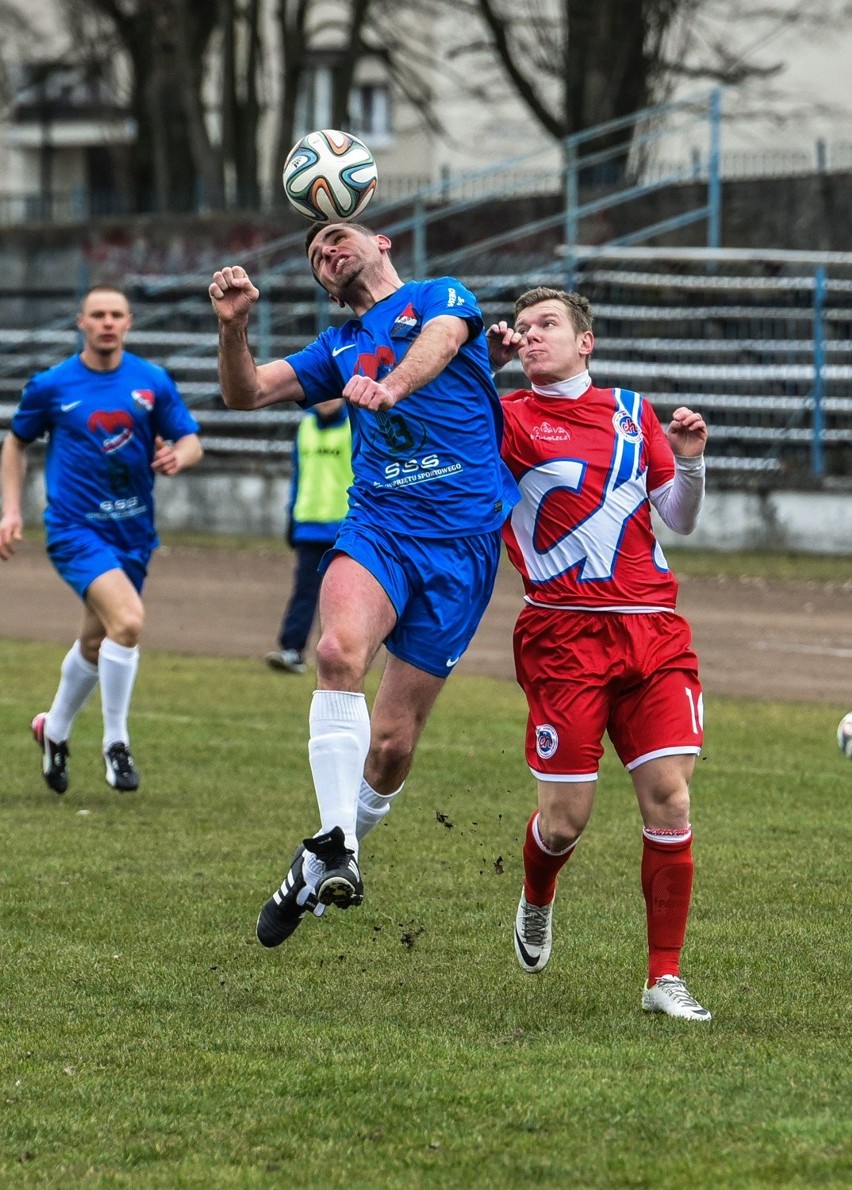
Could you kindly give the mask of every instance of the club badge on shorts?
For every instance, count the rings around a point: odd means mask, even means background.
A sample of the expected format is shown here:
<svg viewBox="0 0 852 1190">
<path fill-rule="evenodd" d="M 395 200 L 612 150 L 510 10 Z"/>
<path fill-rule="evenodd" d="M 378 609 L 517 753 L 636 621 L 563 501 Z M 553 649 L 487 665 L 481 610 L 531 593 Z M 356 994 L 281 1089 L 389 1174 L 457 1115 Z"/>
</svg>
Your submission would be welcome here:
<svg viewBox="0 0 852 1190">
<path fill-rule="evenodd" d="M 536 725 L 536 750 L 539 756 L 543 759 L 549 759 L 554 755 L 558 747 L 558 735 L 554 727 L 548 724 Z"/>
</svg>

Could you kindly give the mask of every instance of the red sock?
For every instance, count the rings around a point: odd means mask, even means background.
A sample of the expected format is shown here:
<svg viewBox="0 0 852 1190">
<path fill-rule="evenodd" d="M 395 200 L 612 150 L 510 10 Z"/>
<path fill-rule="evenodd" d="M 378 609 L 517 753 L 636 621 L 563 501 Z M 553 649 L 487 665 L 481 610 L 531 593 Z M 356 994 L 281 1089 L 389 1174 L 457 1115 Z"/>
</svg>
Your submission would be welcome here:
<svg viewBox="0 0 852 1190">
<path fill-rule="evenodd" d="M 649 959 L 649 986 L 663 975 L 679 975 L 679 959 L 684 940 L 693 880 L 692 833 L 688 828 L 683 832 L 644 831 L 641 878 L 646 907 Z"/>
<path fill-rule="evenodd" d="M 577 841 L 562 852 L 556 853 L 543 849 L 534 826 L 539 815 L 537 810 L 531 817 L 528 823 L 523 851 L 524 871 L 524 894 L 528 902 L 541 906 L 550 904 L 554 900 L 558 873 L 570 858 Z"/>
</svg>

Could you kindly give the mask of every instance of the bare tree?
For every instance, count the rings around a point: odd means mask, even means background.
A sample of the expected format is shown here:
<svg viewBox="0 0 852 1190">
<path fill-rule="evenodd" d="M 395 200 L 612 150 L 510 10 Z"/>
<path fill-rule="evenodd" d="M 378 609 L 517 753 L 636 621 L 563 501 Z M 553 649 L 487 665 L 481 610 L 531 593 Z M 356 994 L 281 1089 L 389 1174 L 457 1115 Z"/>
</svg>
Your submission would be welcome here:
<svg viewBox="0 0 852 1190">
<path fill-rule="evenodd" d="M 259 128 L 264 112 L 259 88 L 264 57 L 278 63 L 271 192 L 281 202 L 280 167 L 296 136 L 297 110 L 316 45 L 323 44 L 322 59 L 331 64 L 333 120 L 344 126 L 348 122 L 349 96 L 360 56 L 371 51 L 364 37 L 374 0 L 354 0 L 334 6 L 314 0 L 276 0 L 280 53 L 262 43 L 263 0 L 64 0 L 64 16 L 78 49 L 88 42 L 88 53 L 126 54 L 130 77 L 128 105 L 138 130 L 131 161 L 131 187 L 138 210 L 189 210 L 201 207 L 222 208 L 230 197 L 246 207 L 258 207 L 261 193 Z M 210 66 L 211 46 L 218 58 L 213 65 L 219 133 L 216 137 L 203 101 L 206 68 Z"/>
<path fill-rule="evenodd" d="M 487 35 L 479 39 L 474 35 L 456 52 L 498 60 L 513 89 L 542 128 L 556 140 L 665 100 L 683 79 L 717 83 L 747 91 L 748 85 L 778 77 L 784 65 L 772 56 L 772 46 L 779 35 L 793 30 L 803 38 L 849 25 L 852 14 L 847 0 L 811 0 L 807 5 L 786 0 L 594 0 L 452 0 L 467 3 L 472 17 L 478 16 Z"/>
<path fill-rule="evenodd" d="M 76 45 L 87 40 L 90 53 L 124 53 L 129 64 L 129 109 L 138 129 L 130 166 L 134 204 L 137 210 L 190 210 L 195 208 L 200 186 L 212 193 L 215 204 L 219 188 L 216 160 L 207 140 L 200 95 L 205 50 L 216 21 L 216 8 L 206 0 L 64 0 L 63 15 L 70 28 L 77 34 Z"/>
<path fill-rule="evenodd" d="M 31 39 L 34 35 L 32 26 L 27 17 L 14 2 L 8 3 L 4 0 L 0 0 L 0 27 L 4 32 L 4 41 L 0 57 L 0 107 L 5 109 L 12 100 L 15 90 L 15 83 L 12 76 L 14 63 L 14 47 Z M 12 49 L 9 53 L 5 52 L 7 48 Z"/>
<path fill-rule="evenodd" d="M 252 209 L 260 205 L 258 126 L 262 112 L 258 83 L 261 71 L 262 51 L 260 32 L 260 0 L 247 0 L 241 5 L 235 0 L 217 0 L 219 29 L 221 40 L 221 152 L 224 169 L 232 171 L 237 206 Z"/>
<path fill-rule="evenodd" d="M 186 125 L 186 135 L 195 169 L 197 190 L 194 208 L 221 209 L 224 205 L 224 173 L 221 141 L 214 143 L 208 131 L 202 96 L 204 50 L 211 34 L 216 13 L 215 5 L 202 5 L 203 19 L 199 19 L 195 6 L 175 0 L 161 0 L 164 33 L 172 47 L 174 59 L 178 69 L 179 88 Z"/>
<path fill-rule="evenodd" d="M 280 96 L 273 152 L 271 179 L 271 191 L 275 205 L 282 205 L 285 201 L 280 183 L 283 163 L 295 139 L 297 104 L 304 76 L 309 44 L 307 20 L 310 7 L 310 0 L 279 0 L 279 33 L 281 45 L 279 76 Z"/>
<path fill-rule="evenodd" d="M 359 60 L 373 52 L 370 42 L 370 20 L 376 6 L 375 0 L 354 0 L 335 8 L 305 0 L 279 0 L 279 26 L 282 49 L 279 77 L 280 99 L 272 167 L 272 191 L 274 204 L 281 205 L 285 201 L 280 185 L 281 167 L 297 136 L 297 106 L 312 64 L 312 55 L 317 45 L 323 45 L 322 58 L 331 75 L 331 101 L 330 122 L 332 127 L 345 128 L 349 125 L 351 93 Z"/>
<path fill-rule="evenodd" d="M 556 140 L 586 128 L 635 112 L 657 98 L 662 81 L 659 70 L 662 48 L 674 20 L 700 4 L 701 0 L 597 0 L 593 5 L 584 0 L 562 0 L 549 4 L 532 0 L 510 5 L 498 0 L 472 0 L 489 34 L 488 41 L 470 48 L 495 53 L 515 91 L 544 130 Z"/>
</svg>

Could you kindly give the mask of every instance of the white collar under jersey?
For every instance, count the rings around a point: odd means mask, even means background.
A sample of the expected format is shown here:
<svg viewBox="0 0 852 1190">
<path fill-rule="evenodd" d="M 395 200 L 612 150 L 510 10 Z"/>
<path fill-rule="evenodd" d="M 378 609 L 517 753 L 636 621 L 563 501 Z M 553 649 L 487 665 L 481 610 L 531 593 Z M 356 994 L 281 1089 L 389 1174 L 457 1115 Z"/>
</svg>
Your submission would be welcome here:
<svg viewBox="0 0 852 1190">
<path fill-rule="evenodd" d="M 539 386 L 535 384 L 531 385 L 532 391 L 539 395 L 549 397 L 560 397 L 576 399 L 582 395 L 591 385 L 590 371 L 586 370 L 576 375 L 551 385 Z"/>
</svg>

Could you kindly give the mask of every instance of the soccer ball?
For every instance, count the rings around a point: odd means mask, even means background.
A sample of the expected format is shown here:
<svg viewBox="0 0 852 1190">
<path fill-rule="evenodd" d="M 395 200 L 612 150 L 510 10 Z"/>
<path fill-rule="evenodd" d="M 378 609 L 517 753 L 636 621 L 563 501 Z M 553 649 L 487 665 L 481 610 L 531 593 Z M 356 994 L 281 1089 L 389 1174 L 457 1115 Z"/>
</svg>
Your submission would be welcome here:
<svg viewBox="0 0 852 1190">
<path fill-rule="evenodd" d="M 363 142 L 349 133 L 327 129 L 312 132 L 303 137 L 289 152 L 283 171 L 283 186 L 290 204 L 301 214 L 314 221 L 331 222 L 351 220 L 358 216 L 368 204 L 377 186 L 377 169 L 371 152 Z"/>
<path fill-rule="evenodd" d="M 838 745 L 842 753 L 848 758 L 852 760 L 852 712 L 845 715 L 838 726 L 837 731 L 837 739 Z"/>
</svg>

